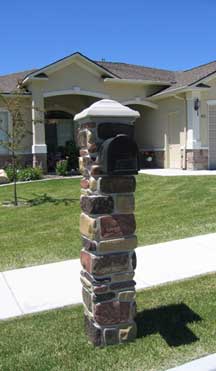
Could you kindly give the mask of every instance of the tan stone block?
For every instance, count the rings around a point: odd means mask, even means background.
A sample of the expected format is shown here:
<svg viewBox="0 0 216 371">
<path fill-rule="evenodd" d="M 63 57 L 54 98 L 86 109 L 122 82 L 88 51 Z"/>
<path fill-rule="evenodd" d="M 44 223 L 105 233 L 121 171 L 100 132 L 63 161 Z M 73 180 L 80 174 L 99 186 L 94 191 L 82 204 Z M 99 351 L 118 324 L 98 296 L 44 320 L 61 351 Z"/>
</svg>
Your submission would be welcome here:
<svg viewBox="0 0 216 371">
<path fill-rule="evenodd" d="M 117 212 L 122 213 L 133 213 L 135 208 L 135 199 L 133 194 L 126 194 L 122 195 L 120 194 L 115 196 L 115 207 Z"/>
<path fill-rule="evenodd" d="M 81 276 L 80 279 L 81 282 L 84 287 L 88 289 L 88 290 L 92 292 L 92 286 L 91 282 L 86 279 L 86 278 Z"/>
<path fill-rule="evenodd" d="M 89 216 L 84 213 L 81 213 L 80 218 L 80 233 L 85 236 L 91 239 L 95 239 L 97 236 L 98 231 L 97 226 L 97 219 L 89 217 Z"/>
<path fill-rule="evenodd" d="M 87 143 L 90 144 L 94 144 L 96 142 L 96 138 L 94 132 L 90 130 L 87 129 Z"/>
<path fill-rule="evenodd" d="M 88 189 L 81 188 L 80 193 L 82 194 L 80 195 L 88 196 L 86 195 L 91 195 L 91 191 Z"/>
<path fill-rule="evenodd" d="M 89 187 L 91 191 L 96 191 L 97 189 L 97 179 L 93 178 L 95 177 L 90 177 L 89 182 Z"/>
<path fill-rule="evenodd" d="M 119 339 L 120 343 L 128 342 L 134 340 L 136 338 L 137 332 L 137 328 L 135 323 L 133 323 L 126 327 L 119 330 Z"/>
<path fill-rule="evenodd" d="M 82 180 L 81 178 L 80 184 L 81 188 L 86 189 L 90 188 L 89 187 L 89 179 L 87 178 L 83 178 Z"/>
<path fill-rule="evenodd" d="M 134 272 L 127 272 L 129 273 L 125 273 L 113 274 L 112 277 L 112 283 L 114 282 L 118 282 L 129 281 L 133 280 L 134 274 Z"/>
<path fill-rule="evenodd" d="M 84 157 L 79 157 L 79 169 L 81 173 L 81 174 L 85 175 L 86 173 L 86 169 L 89 168 L 92 163 L 92 161 L 90 157 L 91 156 L 82 156 Z"/>
<path fill-rule="evenodd" d="M 134 301 L 135 299 L 135 291 L 122 291 L 124 292 L 120 292 L 118 296 L 118 299 L 121 301 Z"/>
<path fill-rule="evenodd" d="M 83 174 L 84 168 L 84 166 L 83 157 L 79 157 L 79 169 L 81 173 L 82 174 Z"/>
<path fill-rule="evenodd" d="M 83 287 L 82 290 L 82 294 L 83 302 L 86 306 L 88 311 L 91 312 L 92 312 L 92 296 L 90 292 L 88 291 L 90 290 L 88 290 Z"/>
<path fill-rule="evenodd" d="M 79 130 L 78 137 L 78 145 L 81 149 L 82 148 L 87 146 L 87 131 L 85 130 Z"/>
<path fill-rule="evenodd" d="M 131 236 L 133 237 L 115 239 L 102 241 L 98 244 L 97 249 L 98 252 L 112 252 L 125 251 L 129 251 L 134 250 L 137 246 L 137 237 L 135 236 Z"/>
</svg>

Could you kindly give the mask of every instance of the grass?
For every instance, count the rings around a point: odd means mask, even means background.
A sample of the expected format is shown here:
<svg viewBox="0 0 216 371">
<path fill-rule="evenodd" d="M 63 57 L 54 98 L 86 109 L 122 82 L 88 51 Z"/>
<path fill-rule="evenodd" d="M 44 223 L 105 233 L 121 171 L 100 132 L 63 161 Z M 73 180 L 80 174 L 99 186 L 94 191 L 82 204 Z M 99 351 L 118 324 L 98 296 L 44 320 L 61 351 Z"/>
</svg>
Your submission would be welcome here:
<svg viewBox="0 0 216 371">
<path fill-rule="evenodd" d="M 164 370 L 211 353 L 216 352 L 216 300 L 215 296 L 216 284 L 216 275 L 212 274 L 194 279 L 142 291 L 137 294 L 138 314 L 137 318 L 138 330 L 138 337 L 135 342 L 118 346 L 112 346 L 105 348 L 95 348 L 87 342 L 83 329 L 83 308 L 79 306 L 32 315 L 0 323 L 0 370 L 9 371 L 47 371 L 51 370 L 97 371 L 109 371 L 113 369 L 121 371 L 153 371 Z"/>
<path fill-rule="evenodd" d="M 23 201 L 30 200 L 34 206 L 12 207 L 0 206 L 0 271 L 13 268 L 45 263 L 79 257 L 79 252 L 81 248 L 79 229 L 79 219 L 80 211 L 79 202 L 80 190 L 79 179 L 64 179 L 18 185 L 18 195 Z M 144 175 L 137 176 L 136 205 L 137 232 L 139 245 L 150 244 L 202 234 L 216 232 L 216 178 L 212 176 L 174 177 L 160 177 Z M 12 199 L 12 186 L 0 187 L 0 202 Z"/>
</svg>

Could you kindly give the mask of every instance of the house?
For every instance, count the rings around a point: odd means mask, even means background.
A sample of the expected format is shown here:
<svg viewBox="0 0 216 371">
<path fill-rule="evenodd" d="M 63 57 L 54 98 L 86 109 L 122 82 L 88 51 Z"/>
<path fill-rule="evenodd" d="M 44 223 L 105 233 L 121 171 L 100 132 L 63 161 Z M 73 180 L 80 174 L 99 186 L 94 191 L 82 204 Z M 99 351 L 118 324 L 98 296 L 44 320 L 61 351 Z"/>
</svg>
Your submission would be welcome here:
<svg viewBox="0 0 216 371">
<path fill-rule="evenodd" d="M 0 77 L 0 91 L 9 99 L 13 99 L 13 92 L 18 85 L 22 90 L 23 102 L 28 105 L 29 128 L 32 134 L 25 136 L 23 150 L 20 154 L 24 163 L 41 164 L 45 169 L 52 166 L 52 159 L 57 158 L 68 142 L 73 142 L 76 129 L 73 122 L 73 116 L 98 100 L 105 98 L 113 99 L 140 112 L 140 117 L 135 124 L 135 134 L 139 149 L 142 167 L 148 165 L 148 159 L 153 159 L 149 166 L 172 168 L 195 169 L 216 169 L 216 61 L 184 71 L 171 71 L 123 63 L 118 63 L 102 61 L 94 61 L 79 53 L 75 53 L 44 67 L 36 70 L 21 72 Z M 10 116 L 3 104 L 0 108 L 0 117 L 5 129 L 10 130 Z M 0 168 L 11 159 L 5 147 L 0 146 Z M 1 130 L 0 135 L 0 140 L 6 135 Z"/>
</svg>

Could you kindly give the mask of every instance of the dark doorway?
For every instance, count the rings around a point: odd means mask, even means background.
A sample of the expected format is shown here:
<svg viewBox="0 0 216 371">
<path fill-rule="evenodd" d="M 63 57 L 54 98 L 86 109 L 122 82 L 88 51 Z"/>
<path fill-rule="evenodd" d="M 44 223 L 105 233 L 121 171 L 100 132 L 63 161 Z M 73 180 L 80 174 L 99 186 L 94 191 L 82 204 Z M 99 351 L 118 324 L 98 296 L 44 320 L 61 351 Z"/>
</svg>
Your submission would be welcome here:
<svg viewBox="0 0 216 371">
<path fill-rule="evenodd" d="M 48 171 L 55 171 L 56 163 L 58 161 L 65 158 L 67 150 L 68 143 L 74 143 L 74 131 L 73 116 L 69 113 L 62 111 L 56 111 L 54 110 L 46 112 L 45 117 L 45 135 L 47 147 L 47 163 Z"/>
</svg>

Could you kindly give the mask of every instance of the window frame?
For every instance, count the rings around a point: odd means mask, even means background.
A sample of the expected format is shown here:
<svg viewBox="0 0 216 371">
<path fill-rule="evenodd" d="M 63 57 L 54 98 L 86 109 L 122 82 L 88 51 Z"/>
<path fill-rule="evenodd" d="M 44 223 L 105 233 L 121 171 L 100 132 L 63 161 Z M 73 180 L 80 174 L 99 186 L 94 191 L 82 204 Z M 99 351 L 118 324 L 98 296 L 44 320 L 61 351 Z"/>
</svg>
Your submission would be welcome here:
<svg viewBox="0 0 216 371">
<path fill-rule="evenodd" d="M 8 109 L 3 107 L 0 107 L 0 113 L 7 113 L 8 120 L 7 124 L 8 128 L 8 133 L 10 133 L 12 125 L 11 120 L 11 115 Z M 3 150 L 0 150 L 0 156 L 9 155 L 10 153 L 10 151 L 5 147 L 0 145 L 0 149 L 2 146 Z"/>
</svg>

